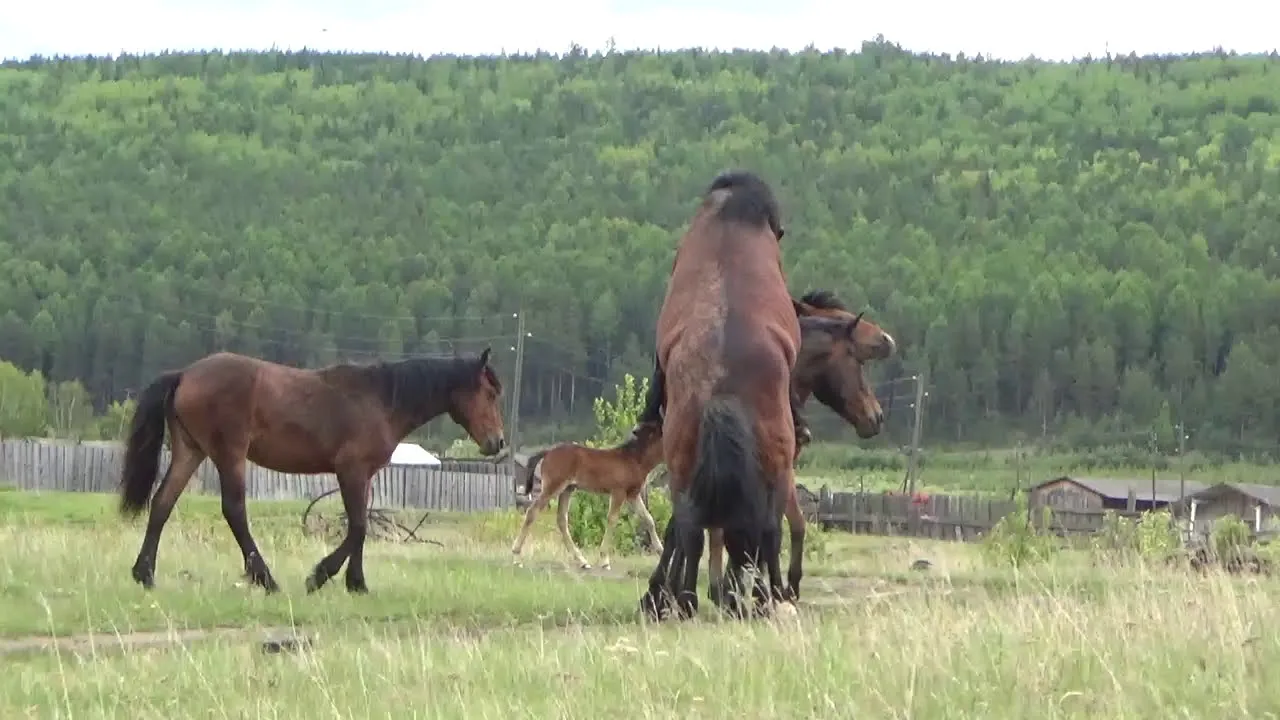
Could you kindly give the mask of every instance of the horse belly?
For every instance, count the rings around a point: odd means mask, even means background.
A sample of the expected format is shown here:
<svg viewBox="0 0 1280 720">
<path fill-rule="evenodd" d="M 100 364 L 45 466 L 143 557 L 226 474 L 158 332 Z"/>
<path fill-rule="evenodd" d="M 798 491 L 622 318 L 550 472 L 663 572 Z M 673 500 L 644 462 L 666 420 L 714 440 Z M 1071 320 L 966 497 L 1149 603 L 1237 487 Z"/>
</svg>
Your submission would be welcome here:
<svg viewBox="0 0 1280 720">
<path fill-rule="evenodd" d="M 334 472 L 332 454 L 325 452 L 314 443 L 295 437 L 283 436 L 278 434 L 274 436 L 259 436 L 251 441 L 247 455 L 249 460 L 260 466 L 281 472 L 307 474 Z"/>
</svg>

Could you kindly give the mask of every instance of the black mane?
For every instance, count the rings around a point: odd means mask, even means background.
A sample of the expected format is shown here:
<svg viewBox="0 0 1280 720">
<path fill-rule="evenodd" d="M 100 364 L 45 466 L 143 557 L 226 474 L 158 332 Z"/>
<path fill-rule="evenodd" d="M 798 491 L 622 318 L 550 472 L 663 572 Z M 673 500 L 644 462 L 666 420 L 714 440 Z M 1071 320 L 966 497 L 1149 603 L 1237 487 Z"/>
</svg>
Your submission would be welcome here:
<svg viewBox="0 0 1280 720">
<path fill-rule="evenodd" d="M 814 290 L 807 293 L 801 298 L 801 302 L 821 310 L 838 310 L 848 312 L 847 308 L 841 300 L 837 298 L 833 292 L 826 290 Z"/>
<path fill-rule="evenodd" d="M 730 190 L 729 196 L 719 208 L 718 215 L 721 219 L 755 225 L 767 224 L 780 239 L 783 231 L 779 204 L 770 186 L 759 176 L 749 171 L 729 171 L 720 174 L 713 180 L 705 194 L 707 195 L 720 190 Z"/>
<path fill-rule="evenodd" d="M 472 354 L 459 356 L 420 356 L 392 362 L 382 361 L 366 365 L 350 365 L 368 379 L 380 402 L 389 409 L 410 414 L 416 419 L 423 418 L 423 422 L 449 409 L 450 394 L 454 389 L 473 388 L 479 385 L 477 366 L 479 355 Z M 498 378 L 490 370 L 490 378 L 497 387 Z"/>
</svg>

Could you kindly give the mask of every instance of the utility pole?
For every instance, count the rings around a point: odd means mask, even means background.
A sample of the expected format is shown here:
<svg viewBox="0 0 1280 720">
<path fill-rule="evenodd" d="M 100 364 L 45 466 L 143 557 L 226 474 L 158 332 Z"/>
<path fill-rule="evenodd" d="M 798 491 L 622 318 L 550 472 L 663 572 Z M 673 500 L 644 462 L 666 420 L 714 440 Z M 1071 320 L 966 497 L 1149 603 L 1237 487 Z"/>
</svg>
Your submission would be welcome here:
<svg viewBox="0 0 1280 720">
<path fill-rule="evenodd" d="M 515 477 L 515 454 L 519 448 L 519 418 L 525 344 L 525 339 L 527 335 L 525 328 L 525 316 L 522 308 L 516 313 L 517 323 L 517 337 L 515 349 L 516 354 L 514 376 L 512 387 L 512 401 L 509 460 L 511 464 L 512 476 Z"/>
<path fill-rule="evenodd" d="M 923 370 L 915 376 L 916 386 L 914 405 L 914 417 L 912 430 L 911 449 L 908 461 L 908 486 L 907 490 L 909 494 L 914 494 L 919 465 L 919 458 L 923 411 L 923 403 L 925 395 L 925 374 Z"/>
<path fill-rule="evenodd" d="M 1157 480 L 1156 457 L 1158 451 L 1157 434 L 1155 429 L 1153 428 L 1150 433 L 1149 441 L 1151 470 L 1151 511 L 1156 510 Z"/>
<path fill-rule="evenodd" d="M 1185 458 L 1185 443 L 1187 436 L 1183 425 L 1180 421 L 1175 427 L 1178 437 L 1178 456 L 1179 478 L 1179 511 L 1184 510 L 1185 498 L 1186 467 Z"/>
</svg>

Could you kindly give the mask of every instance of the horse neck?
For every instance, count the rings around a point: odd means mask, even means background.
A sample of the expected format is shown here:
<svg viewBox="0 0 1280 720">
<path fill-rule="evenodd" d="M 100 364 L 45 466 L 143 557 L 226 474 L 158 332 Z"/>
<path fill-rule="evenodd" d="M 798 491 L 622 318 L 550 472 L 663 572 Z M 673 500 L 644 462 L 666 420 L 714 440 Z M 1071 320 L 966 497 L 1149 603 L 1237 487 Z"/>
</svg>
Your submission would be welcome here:
<svg viewBox="0 0 1280 720">
<path fill-rule="evenodd" d="M 411 374 L 404 374 L 403 362 L 395 364 L 362 368 L 365 386 L 373 393 L 388 415 L 388 421 L 394 432 L 402 438 L 433 419 L 448 412 L 451 400 L 449 389 L 445 383 L 435 382 L 422 382 Z M 435 373 L 436 369 L 427 369 L 418 372 Z M 439 372 L 447 371 L 443 367 Z"/>
</svg>

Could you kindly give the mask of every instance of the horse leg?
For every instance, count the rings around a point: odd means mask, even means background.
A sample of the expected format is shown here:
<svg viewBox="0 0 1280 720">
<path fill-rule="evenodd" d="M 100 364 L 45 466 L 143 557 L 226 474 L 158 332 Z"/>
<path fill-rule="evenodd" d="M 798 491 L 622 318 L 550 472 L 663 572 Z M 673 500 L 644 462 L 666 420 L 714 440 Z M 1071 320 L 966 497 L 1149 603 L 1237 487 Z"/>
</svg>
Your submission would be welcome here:
<svg viewBox="0 0 1280 720">
<path fill-rule="evenodd" d="M 610 549 L 612 541 L 613 529 L 617 522 L 625 496 L 616 492 L 609 494 L 609 505 L 605 527 L 600 547 L 601 557 L 601 569 L 607 569 L 611 567 Z"/>
<path fill-rule="evenodd" d="M 627 500 L 632 509 L 639 517 L 657 553 L 661 555 L 664 549 L 664 546 L 656 527 L 656 523 L 651 514 L 639 496 Z"/>
<path fill-rule="evenodd" d="M 206 457 L 204 453 L 195 446 L 175 424 L 170 423 L 172 454 L 170 465 L 151 501 L 144 538 L 132 569 L 132 577 L 146 589 L 154 588 L 154 572 L 160 537 L 178 499 L 187 486 L 191 477 Z"/>
<path fill-rule="evenodd" d="M 640 609 L 650 620 L 657 621 L 664 619 L 671 604 L 671 595 L 669 577 L 672 567 L 683 563 L 683 557 L 676 534 L 676 525 L 674 518 L 666 527 L 663 547 L 657 564 L 649 579 L 647 591 L 640 598 Z"/>
<path fill-rule="evenodd" d="M 564 545 L 568 551 L 579 564 L 581 569 L 588 570 L 592 568 L 571 537 L 568 522 L 572 494 L 574 490 L 573 486 L 568 486 L 557 497 L 557 526 Z"/>
<path fill-rule="evenodd" d="M 724 598 L 724 554 L 725 548 L 724 531 L 718 528 L 709 530 L 708 559 L 708 599 L 718 607 L 722 606 Z"/>
<path fill-rule="evenodd" d="M 334 551 L 319 561 L 306 581 L 307 592 L 312 593 L 319 589 L 342 568 L 349 558 L 353 564 L 347 567 L 346 584 L 349 592 L 362 593 L 369 592 L 363 574 L 363 547 L 367 531 L 369 487 L 373 473 L 364 469 L 345 469 L 337 473 L 340 491 L 348 523 L 347 534 Z"/>
<path fill-rule="evenodd" d="M 790 394 L 789 398 L 790 404 L 790 410 L 793 422 L 795 434 L 795 450 L 793 458 L 793 463 L 798 457 L 801 449 L 811 442 L 812 435 L 807 423 L 800 410 L 802 404 L 798 396 L 793 390 Z"/>
<path fill-rule="evenodd" d="M 803 573 L 803 561 L 806 531 L 806 520 L 799 506 L 794 483 L 791 488 L 785 513 L 790 532 L 790 561 L 787 578 L 788 584 L 784 592 L 783 599 L 793 603 L 799 600 L 800 594 L 800 583 Z"/>
<path fill-rule="evenodd" d="M 532 526 L 539 512 L 547 507 L 554 495 L 548 492 L 548 485 L 544 484 L 535 500 L 527 508 L 522 526 L 511 548 L 514 564 L 518 566 L 521 565 L 520 557 L 523 547 L 526 542 Z"/>
<path fill-rule="evenodd" d="M 222 513 L 241 551 L 246 575 L 251 583 L 262 587 L 268 594 L 279 591 L 279 586 L 271 574 L 253 538 L 249 527 L 246 504 L 245 460 L 242 456 L 235 460 L 215 461 L 220 477 Z"/>
<path fill-rule="evenodd" d="M 731 616 L 743 620 L 750 615 L 750 595 L 744 584 L 744 574 L 753 568 L 752 549 L 751 532 L 742 528 L 732 528 L 721 533 L 722 543 L 728 550 L 729 564 L 721 585 L 722 596 L 720 606 Z"/>
<path fill-rule="evenodd" d="M 682 554 L 681 562 L 672 564 L 672 571 L 676 576 L 670 584 L 675 593 L 677 610 L 680 619 L 688 619 L 696 616 L 698 608 L 698 599 L 696 591 L 697 578 L 705 541 L 705 530 L 696 521 L 692 505 L 683 493 L 676 501 L 671 525 L 676 528 L 676 538 Z"/>
</svg>

